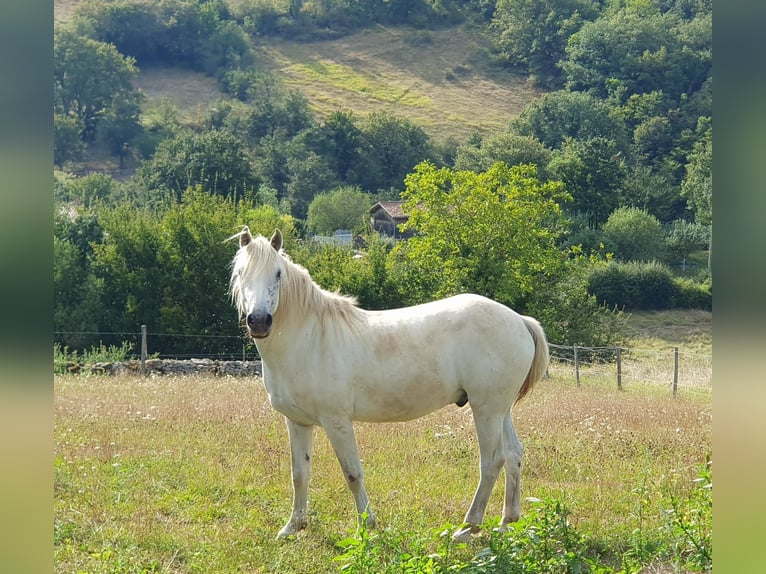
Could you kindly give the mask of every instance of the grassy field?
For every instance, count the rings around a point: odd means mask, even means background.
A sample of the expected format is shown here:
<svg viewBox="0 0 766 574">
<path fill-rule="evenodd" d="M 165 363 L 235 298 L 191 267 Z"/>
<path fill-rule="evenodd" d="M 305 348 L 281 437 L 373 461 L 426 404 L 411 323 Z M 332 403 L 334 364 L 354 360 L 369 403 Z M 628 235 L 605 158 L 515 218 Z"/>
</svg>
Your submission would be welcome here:
<svg viewBox="0 0 766 574">
<path fill-rule="evenodd" d="M 339 570 L 337 543 L 355 529 L 353 504 L 324 433 L 318 430 L 311 488 L 311 526 L 295 541 L 274 543 L 275 534 L 289 515 L 291 496 L 288 445 L 283 420 L 269 406 L 261 383 L 253 379 L 193 377 L 126 378 L 59 376 L 55 378 L 55 572 L 331 572 Z M 692 495 L 698 470 L 712 457 L 710 395 L 690 393 L 673 398 L 651 386 L 617 392 L 612 384 L 595 382 L 576 388 L 570 378 L 553 369 L 551 379 L 543 381 L 515 410 L 516 425 L 525 447 L 522 496 L 558 500 L 568 508 L 570 525 L 584 537 L 589 555 L 616 569 L 626 553 L 645 553 L 651 572 L 673 571 L 668 559 L 651 555 L 667 536 L 667 506 Z M 358 424 L 357 431 L 370 493 L 382 531 L 437 541 L 433 531 L 461 522 L 478 479 L 478 452 L 469 408 L 450 407 L 411 423 L 380 425 Z M 469 559 L 487 545 L 486 533 L 467 546 L 454 550 L 456 558 Z M 503 488 L 496 488 L 488 510 L 489 518 L 499 519 Z M 534 503 L 526 501 L 521 511 L 529 513 Z"/>
<path fill-rule="evenodd" d="M 437 139 L 452 137 L 463 139 L 475 132 L 491 133 L 503 129 L 511 118 L 516 117 L 527 103 L 539 95 L 524 79 L 487 67 L 490 40 L 468 27 L 459 27 L 435 31 L 426 31 L 379 26 L 339 40 L 301 43 L 273 40 L 255 45 L 259 65 L 277 73 L 287 86 L 303 92 L 316 112 L 321 116 L 337 109 L 350 110 L 362 116 L 374 111 L 389 111 L 412 120 Z"/>
</svg>

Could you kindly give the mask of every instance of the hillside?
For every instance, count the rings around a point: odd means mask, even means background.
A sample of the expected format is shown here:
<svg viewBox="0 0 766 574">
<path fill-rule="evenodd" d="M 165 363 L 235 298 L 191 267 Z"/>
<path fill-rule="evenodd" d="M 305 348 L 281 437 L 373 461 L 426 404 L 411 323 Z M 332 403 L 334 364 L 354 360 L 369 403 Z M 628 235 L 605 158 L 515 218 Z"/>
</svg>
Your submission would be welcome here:
<svg viewBox="0 0 766 574">
<path fill-rule="evenodd" d="M 463 139 L 476 131 L 491 132 L 504 128 L 510 119 L 518 115 L 524 106 L 539 94 L 525 80 L 487 67 L 489 43 L 478 31 L 464 27 L 433 31 L 378 27 L 339 40 L 301 43 L 272 40 L 255 45 L 258 61 L 265 67 L 278 73 L 288 87 L 301 90 L 320 115 L 339 109 L 350 110 L 363 115 L 375 111 L 386 110 L 414 121 L 435 138 L 453 137 Z"/>
<path fill-rule="evenodd" d="M 334 110 L 350 110 L 361 116 L 377 111 L 388 111 L 414 121 L 436 140 L 452 137 L 462 140 L 477 131 L 488 133 L 503 129 L 511 118 L 516 117 L 527 103 L 540 94 L 525 79 L 489 65 L 491 44 L 480 29 L 463 26 L 439 30 L 422 30 L 378 26 L 334 41 L 295 42 L 274 38 L 258 38 L 254 40 L 257 66 L 275 73 L 288 89 L 298 89 L 307 97 L 313 110 L 321 117 Z M 148 97 L 146 109 L 155 108 L 164 98 L 176 104 L 181 121 L 190 123 L 223 96 L 214 80 L 201 74 L 176 68 L 142 69 L 137 83 Z M 55 0 L 55 20 L 62 22 L 72 18 L 78 0 Z"/>
<path fill-rule="evenodd" d="M 502 130 L 511 118 L 516 117 L 525 104 L 540 94 L 524 80 L 501 71 L 488 69 L 486 51 L 489 45 L 479 32 L 462 27 L 436 31 L 378 27 L 339 40 L 315 42 L 292 42 L 276 39 L 262 40 L 254 45 L 258 66 L 274 73 L 287 88 L 302 91 L 320 118 L 335 110 L 352 111 L 361 116 L 377 111 L 387 111 L 412 120 L 435 139 L 455 138 L 462 141 L 475 132 L 489 133 Z M 137 83 L 147 96 L 147 109 L 157 106 L 164 98 L 174 103 L 182 120 L 189 122 L 223 96 L 214 80 L 201 74 L 173 68 L 142 70 Z"/>
</svg>

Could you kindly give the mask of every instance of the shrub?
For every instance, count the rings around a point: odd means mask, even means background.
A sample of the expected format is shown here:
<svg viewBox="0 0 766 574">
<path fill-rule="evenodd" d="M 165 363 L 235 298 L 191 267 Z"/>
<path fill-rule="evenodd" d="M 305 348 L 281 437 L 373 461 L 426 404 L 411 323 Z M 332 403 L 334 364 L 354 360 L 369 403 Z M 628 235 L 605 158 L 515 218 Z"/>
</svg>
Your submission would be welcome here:
<svg viewBox="0 0 766 574">
<path fill-rule="evenodd" d="M 588 292 L 594 295 L 599 303 L 609 306 L 634 310 L 662 310 L 675 308 L 712 310 L 712 282 L 708 279 L 701 283 L 689 278 L 675 278 L 667 266 L 657 262 L 630 262 L 628 263 L 612 263 L 606 267 L 593 269 L 588 279 Z"/>
<path fill-rule="evenodd" d="M 665 242 L 665 236 L 663 228 L 657 219 L 643 210 L 633 207 L 622 207 L 615 210 L 604 224 L 602 228 L 605 243 L 608 250 L 614 253 L 615 258 L 622 261 L 647 261 L 652 260 L 662 255 Z"/>
<path fill-rule="evenodd" d="M 621 312 L 600 303 L 595 296 L 588 292 L 588 272 L 597 265 L 587 263 L 582 258 L 568 262 L 569 269 L 562 277 L 542 286 L 534 292 L 523 311 L 537 318 L 545 328 L 549 341 L 564 345 L 574 345 L 590 347 L 612 346 L 620 337 Z M 607 265 L 599 264 L 598 269 Z"/>
<path fill-rule="evenodd" d="M 611 306 L 636 310 L 660 310 L 672 308 L 676 289 L 671 271 L 665 266 L 656 262 L 641 263 L 636 261 L 627 263 L 612 263 L 604 268 L 594 270 L 591 274 L 588 281 L 588 291 L 596 297 L 599 303 Z"/>
<path fill-rule="evenodd" d="M 690 309 L 697 309 L 712 310 L 712 283 L 709 279 L 701 283 L 689 278 L 677 278 L 674 280 L 675 290 L 672 303 L 673 308 Z"/>
</svg>

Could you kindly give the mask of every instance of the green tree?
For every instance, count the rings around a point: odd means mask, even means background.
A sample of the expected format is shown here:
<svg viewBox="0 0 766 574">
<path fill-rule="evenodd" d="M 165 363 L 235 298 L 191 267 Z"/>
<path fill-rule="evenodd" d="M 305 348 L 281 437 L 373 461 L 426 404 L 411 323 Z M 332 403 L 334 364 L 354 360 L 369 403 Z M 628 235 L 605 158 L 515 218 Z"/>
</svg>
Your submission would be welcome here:
<svg viewBox="0 0 766 574">
<path fill-rule="evenodd" d="M 102 298 L 104 310 L 101 320 L 104 331 L 135 333 L 141 324 L 156 325 L 160 312 L 165 286 L 171 280 L 162 258 L 163 235 L 160 230 L 160 216 L 156 213 L 124 203 L 112 208 L 100 210 L 100 220 L 104 233 L 103 241 L 94 245 L 93 272 L 105 283 Z"/>
<path fill-rule="evenodd" d="M 187 188 L 200 185 L 210 192 L 225 196 L 241 197 L 248 191 L 253 189 L 257 182 L 248 158 L 245 146 L 239 138 L 227 130 L 209 130 L 198 133 L 188 130 L 184 130 L 159 144 L 153 157 L 141 165 L 137 171 L 137 175 L 146 188 L 172 191 L 178 199 Z"/>
<path fill-rule="evenodd" d="M 662 14 L 646 2 L 636 2 L 623 9 L 607 11 L 599 18 L 586 24 L 570 37 L 566 50 L 566 58 L 560 63 L 566 78 L 566 86 L 573 90 L 589 91 L 602 99 L 612 94 L 621 94 L 622 99 L 634 94 L 661 91 L 673 101 L 679 101 L 683 93 L 688 96 L 699 90 L 708 75 L 709 68 L 708 55 L 688 45 L 679 32 L 677 17 L 671 14 Z"/>
<path fill-rule="evenodd" d="M 53 157 L 54 165 L 62 169 L 68 162 L 80 160 L 83 156 L 85 150 L 85 146 L 81 139 L 81 135 L 84 125 L 80 119 L 74 116 L 59 114 L 54 114 L 53 130 Z"/>
<path fill-rule="evenodd" d="M 97 336 L 93 333 L 98 333 L 101 327 L 100 320 L 104 311 L 100 296 L 103 285 L 92 272 L 88 261 L 84 266 L 82 254 L 75 244 L 67 239 L 54 234 L 53 243 L 53 328 L 56 333 L 56 341 L 71 348 L 81 348 L 98 343 Z"/>
<path fill-rule="evenodd" d="M 533 136 L 550 149 L 559 149 L 568 138 L 583 140 L 598 137 L 613 141 L 617 151 L 627 150 L 627 139 L 624 122 L 614 112 L 613 108 L 607 103 L 587 93 L 563 90 L 546 94 L 526 106 L 518 118 L 511 122 L 511 129 L 522 135 Z"/>
<path fill-rule="evenodd" d="M 350 174 L 361 159 L 362 137 L 362 132 L 358 126 L 352 112 L 334 111 L 319 125 L 312 129 L 307 136 L 307 144 L 311 150 L 325 158 L 329 167 L 341 182 L 348 182 Z"/>
<path fill-rule="evenodd" d="M 622 203 L 621 190 L 627 171 L 614 142 L 604 138 L 597 137 L 584 140 L 567 139 L 561 149 L 554 153 L 548 167 L 552 176 L 564 182 L 567 190 L 574 198 L 570 209 L 575 212 L 588 213 L 592 225 L 603 223 L 611 212 Z"/>
<path fill-rule="evenodd" d="M 479 293 L 509 305 L 523 307 L 525 301 L 535 289 L 560 274 L 566 257 L 557 247 L 557 242 L 565 227 L 560 202 L 569 199 L 560 182 L 539 182 L 534 166 L 525 165 L 511 167 L 499 162 L 483 173 L 438 168 L 424 161 L 406 179 L 406 189 L 401 196 L 406 200 L 405 209 L 410 216 L 405 228 L 418 232 L 414 237 L 397 245 L 395 251 L 402 252 L 405 265 L 411 266 L 407 274 L 417 281 L 416 287 L 422 296 L 436 298 L 466 291 Z"/>
<path fill-rule="evenodd" d="M 387 112 L 374 112 L 367 117 L 360 128 L 362 132 L 362 159 L 349 183 L 360 185 L 366 191 L 386 190 L 391 188 L 400 189 L 406 176 L 417 163 L 430 158 L 432 152 L 429 138 L 424 130 L 410 121 Z"/>
<path fill-rule="evenodd" d="M 623 183 L 621 195 L 623 205 L 638 208 L 646 211 L 663 223 L 668 223 L 686 214 L 686 206 L 684 200 L 679 194 L 679 188 L 668 175 L 661 170 L 640 164 L 628 170 Z"/>
<path fill-rule="evenodd" d="M 607 264 L 606 259 L 595 254 L 585 257 L 574 250 L 565 264 L 565 269 L 557 280 L 542 285 L 532 295 L 525 312 L 538 319 L 544 326 L 549 341 L 562 345 L 576 345 L 588 347 L 612 346 L 620 336 L 621 312 L 601 304 L 595 296 L 588 292 L 589 280 L 594 271 L 604 269 Z"/>
<path fill-rule="evenodd" d="M 661 259 L 664 254 L 664 232 L 661 224 L 656 218 L 645 211 L 632 207 L 621 207 L 612 212 L 602 228 L 606 248 L 614 253 L 615 259 L 622 261 L 648 261 Z"/>
<path fill-rule="evenodd" d="M 88 209 L 106 203 L 115 203 L 120 199 L 121 187 L 120 183 L 107 174 L 95 172 L 82 176 L 77 176 L 64 172 L 54 173 L 54 201 L 62 213 L 71 211 L 72 205 L 83 206 Z M 78 215 L 76 221 L 80 222 L 87 221 L 95 217 L 96 211 L 90 210 Z"/>
<path fill-rule="evenodd" d="M 180 203 L 167 211 L 159 223 L 161 241 L 159 263 L 165 278 L 156 288 L 162 295 L 157 315 L 153 319 L 154 328 L 161 333 L 183 335 L 203 335 L 214 336 L 239 334 L 236 314 L 232 312 L 228 294 L 228 270 L 235 246 L 224 241 L 239 228 L 236 206 L 231 200 L 205 192 L 199 186 L 185 191 Z M 182 337 L 158 342 L 176 353 L 201 354 L 219 352 L 224 345 L 217 339 Z M 234 350 L 241 348 L 235 341 Z"/>
<path fill-rule="evenodd" d="M 115 102 L 128 101 L 134 92 L 132 82 L 137 73 L 134 59 L 122 56 L 113 45 L 94 40 L 81 35 L 72 28 L 62 27 L 54 30 L 54 51 L 53 60 L 54 82 L 54 112 L 63 115 L 71 114 L 83 123 L 82 137 L 84 141 L 91 142 L 95 136 L 97 127 L 102 117 L 114 106 Z"/>
<path fill-rule="evenodd" d="M 371 199 L 369 195 L 363 192 L 358 188 L 350 186 L 342 186 L 331 191 L 317 195 L 309 205 L 307 224 L 309 231 L 318 234 L 330 235 L 337 229 L 348 229 L 358 233 L 365 228 L 366 216 L 371 206 Z"/>
<path fill-rule="evenodd" d="M 98 129 L 101 138 L 106 144 L 111 153 L 119 157 L 120 169 L 124 168 L 124 160 L 128 155 L 133 144 L 143 133 L 143 127 L 140 119 L 141 103 L 146 99 L 142 93 L 134 92 L 118 96 L 114 99 L 111 107 L 101 118 Z"/>
<path fill-rule="evenodd" d="M 666 246 L 669 252 L 678 259 L 686 259 L 693 251 L 703 250 L 707 248 L 710 240 L 710 227 L 696 222 L 691 222 L 682 219 L 671 222 L 666 237 Z"/>
<path fill-rule="evenodd" d="M 203 2 L 194 2 L 186 0 L 165 0 L 158 2 L 147 0 L 119 0 L 107 2 L 93 0 L 83 2 L 77 13 L 81 19 L 86 19 L 100 40 L 114 45 L 123 53 L 132 56 L 142 65 L 154 65 L 161 64 L 187 67 L 213 75 L 221 70 L 249 66 L 252 61 L 246 34 L 232 17 L 227 4 L 224 0 L 210 0 Z"/>
<path fill-rule="evenodd" d="M 495 12 L 492 21 L 492 27 L 495 33 L 495 44 L 502 58 L 512 66 L 524 68 L 534 79 L 537 83 L 546 86 L 555 86 L 561 83 L 561 71 L 557 66 L 558 61 L 564 58 L 568 38 L 582 26 L 585 21 L 595 18 L 598 13 L 596 4 L 589 0 L 497 0 Z"/>
<path fill-rule="evenodd" d="M 81 348 L 98 343 L 98 336 L 92 333 L 100 332 L 104 310 L 101 295 L 104 286 L 103 281 L 96 276 L 92 269 L 93 245 L 102 240 L 103 234 L 97 217 L 82 206 L 76 208 L 72 203 L 65 205 L 57 202 L 57 211 L 54 217 L 53 241 L 53 328 L 56 333 L 56 341 L 71 348 Z"/>
<path fill-rule="evenodd" d="M 686 175 L 681 185 L 681 194 L 686 200 L 690 209 L 695 215 L 695 221 L 702 224 L 708 225 L 712 224 L 712 126 L 704 132 L 703 137 L 697 141 L 689 157 L 686 167 Z"/>
<path fill-rule="evenodd" d="M 502 133 L 484 138 L 477 142 L 469 140 L 458 147 L 454 168 L 458 170 L 485 171 L 496 163 L 501 161 L 510 166 L 522 164 L 531 164 L 537 166 L 538 176 L 541 180 L 548 179 L 547 166 L 551 157 L 551 152 L 533 136 L 518 135 L 510 130 Z"/>
<path fill-rule="evenodd" d="M 287 160 L 287 167 L 289 174 L 289 180 L 286 186 L 287 197 L 291 207 L 291 214 L 300 219 L 305 219 L 311 202 L 317 195 L 326 191 L 336 184 L 336 179 L 320 156 L 309 151 L 302 143 L 294 142 L 289 148 L 292 153 Z"/>
</svg>

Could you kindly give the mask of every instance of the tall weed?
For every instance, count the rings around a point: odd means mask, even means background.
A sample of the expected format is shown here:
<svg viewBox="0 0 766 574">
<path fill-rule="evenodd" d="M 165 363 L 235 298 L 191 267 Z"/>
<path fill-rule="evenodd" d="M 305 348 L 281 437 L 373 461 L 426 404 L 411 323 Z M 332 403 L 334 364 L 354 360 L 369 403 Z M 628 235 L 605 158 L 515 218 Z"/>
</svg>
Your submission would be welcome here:
<svg viewBox="0 0 766 574">
<path fill-rule="evenodd" d="M 66 373 L 71 365 L 90 365 L 99 362 L 115 362 L 127 360 L 131 355 L 134 346 L 125 340 L 120 346 L 112 345 L 107 346 L 102 343 L 85 350 L 80 353 L 76 350 L 70 350 L 68 346 L 62 346 L 58 343 L 54 343 L 53 360 L 54 358 L 54 373 Z"/>
</svg>

